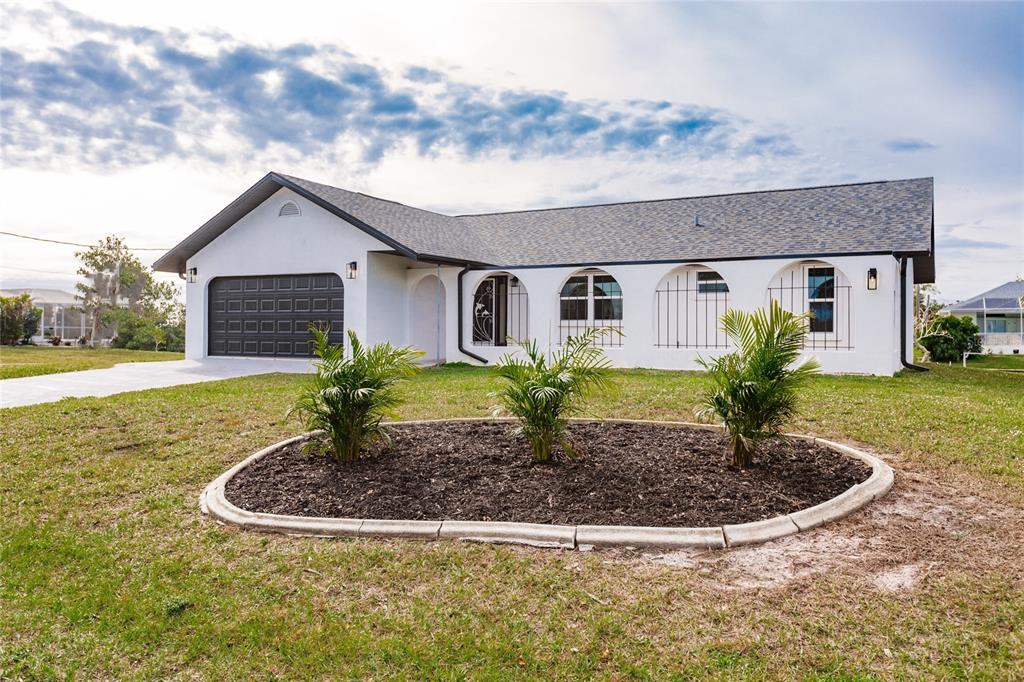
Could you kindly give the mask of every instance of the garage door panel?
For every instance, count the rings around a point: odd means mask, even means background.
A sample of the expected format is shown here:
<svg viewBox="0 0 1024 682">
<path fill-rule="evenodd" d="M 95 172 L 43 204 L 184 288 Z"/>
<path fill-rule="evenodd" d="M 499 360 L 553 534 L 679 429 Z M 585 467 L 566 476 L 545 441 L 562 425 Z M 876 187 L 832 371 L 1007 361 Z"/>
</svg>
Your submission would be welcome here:
<svg viewBox="0 0 1024 682">
<path fill-rule="evenodd" d="M 311 322 L 330 327 L 329 339 L 336 344 L 344 341 L 344 310 L 343 281 L 335 274 L 312 274 L 217 278 L 211 281 L 209 292 L 209 354 L 214 355 L 234 355 L 304 357 L 311 355 L 313 349 L 308 329 Z"/>
</svg>

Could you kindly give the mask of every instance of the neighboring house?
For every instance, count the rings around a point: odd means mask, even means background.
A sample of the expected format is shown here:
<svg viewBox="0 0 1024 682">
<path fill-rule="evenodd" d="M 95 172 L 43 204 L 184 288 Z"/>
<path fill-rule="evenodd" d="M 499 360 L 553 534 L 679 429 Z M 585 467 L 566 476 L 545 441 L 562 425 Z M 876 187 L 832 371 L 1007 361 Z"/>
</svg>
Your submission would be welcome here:
<svg viewBox="0 0 1024 682">
<path fill-rule="evenodd" d="M 50 337 L 58 337 L 69 343 L 76 343 L 80 337 L 90 333 L 89 317 L 78 309 L 80 302 L 74 294 L 59 289 L 29 288 L 25 289 L 4 290 L 0 295 L 7 296 L 16 296 L 26 292 L 31 296 L 33 304 L 43 310 L 38 334 L 31 339 L 38 344 L 48 343 Z"/>
<path fill-rule="evenodd" d="M 730 307 L 751 310 L 776 298 L 786 309 L 815 313 L 805 348 L 820 359 L 826 371 L 892 375 L 911 357 L 912 284 L 934 281 L 933 182 L 930 178 L 575 207 L 456 216 L 446 215 L 271 172 L 155 263 L 156 270 L 179 273 L 187 282 L 187 355 L 306 356 L 310 350 L 306 328 L 311 320 L 331 321 L 335 340 L 343 340 L 342 329 L 353 329 L 367 342 L 388 341 L 422 347 L 431 361 L 493 362 L 506 350 L 506 339 L 534 338 L 551 347 L 590 326 L 611 326 L 624 332 L 600 341 L 617 366 L 694 369 L 698 358 L 726 353 L 730 347 L 718 318 Z"/>
<path fill-rule="evenodd" d="M 1024 281 L 1017 280 L 1009 282 L 966 300 L 947 307 L 946 312 L 955 315 L 971 318 L 977 325 L 980 331 L 985 352 L 1003 354 L 1024 352 Z"/>
</svg>

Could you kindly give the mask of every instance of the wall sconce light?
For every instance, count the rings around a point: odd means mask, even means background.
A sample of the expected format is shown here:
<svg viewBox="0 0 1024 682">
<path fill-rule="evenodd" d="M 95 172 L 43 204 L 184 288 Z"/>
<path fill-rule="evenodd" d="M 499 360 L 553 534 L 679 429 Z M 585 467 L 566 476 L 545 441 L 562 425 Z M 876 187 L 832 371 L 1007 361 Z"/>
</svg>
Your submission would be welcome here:
<svg viewBox="0 0 1024 682">
<path fill-rule="evenodd" d="M 867 276 L 867 289 L 872 291 L 877 290 L 878 284 L 878 276 L 876 268 L 869 268 Z"/>
<path fill-rule="evenodd" d="M 197 281 L 197 277 L 198 273 L 197 268 L 193 267 L 188 269 L 186 273 L 186 279 L 187 283 L 194 283 Z"/>
<path fill-rule="evenodd" d="M 356 261 L 352 261 L 347 264 L 346 273 L 346 278 L 352 280 L 356 279 L 358 272 L 358 265 Z"/>
</svg>

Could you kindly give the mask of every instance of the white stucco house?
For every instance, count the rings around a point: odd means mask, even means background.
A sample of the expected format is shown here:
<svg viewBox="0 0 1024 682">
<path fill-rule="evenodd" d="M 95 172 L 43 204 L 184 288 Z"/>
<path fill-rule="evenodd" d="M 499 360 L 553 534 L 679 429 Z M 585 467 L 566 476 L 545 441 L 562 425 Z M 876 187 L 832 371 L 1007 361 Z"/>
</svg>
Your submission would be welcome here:
<svg viewBox="0 0 1024 682">
<path fill-rule="evenodd" d="M 1024 280 L 1008 282 L 946 308 L 946 313 L 969 318 L 978 326 L 981 335 L 984 352 L 996 354 L 1024 354 Z"/>
<path fill-rule="evenodd" d="M 63 345 L 77 344 L 78 339 L 91 333 L 91 323 L 88 315 L 79 309 L 82 303 L 76 294 L 62 290 L 47 288 L 24 288 L 0 291 L 0 296 L 15 296 L 25 293 L 30 295 L 33 305 L 43 309 L 38 332 L 31 340 L 33 344 L 49 344 L 52 337 L 62 338 Z"/>
<path fill-rule="evenodd" d="M 534 338 L 552 347 L 589 326 L 612 326 L 623 332 L 601 340 L 617 366 L 695 370 L 695 358 L 728 352 L 729 344 L 717 321 L 728 308 L 754 309 L 774 298 L 791 311 L 815 313 L 805 351 L 818 357 L 825 371 L 891 375 L 910 363 L 912 330 L 909 306 L 913 284 L 934 280 L 933 180 L 929 178 L 487 214 L 449 216 L 277 173 L 269 173 L 154 264 L 156 270 L 179 273 L 186 280 L 187 356 L 307 356 L 310 349 L 307 328 L 311 321 L 329 322 L 338 341 L 349 328 L 367 342 L 387 341 L 424 348 L 430 361 L 490 363 L 509 350 L 508 339 Z"/>
</svg>

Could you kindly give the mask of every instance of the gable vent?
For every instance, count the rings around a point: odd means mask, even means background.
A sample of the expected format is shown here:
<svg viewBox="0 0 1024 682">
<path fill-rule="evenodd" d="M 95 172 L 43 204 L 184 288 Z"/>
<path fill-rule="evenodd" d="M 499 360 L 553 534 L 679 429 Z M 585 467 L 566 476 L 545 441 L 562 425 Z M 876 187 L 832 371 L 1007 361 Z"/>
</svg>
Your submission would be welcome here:
<svg viewBox="0 0 1024 682">
<path fill-rule="evenodd" d="M 279 217 L 292 216 L 296 216 L 300 215 L 300 210 L 298 206 L 293 202 L 289 201 L 282 205 L 279 211 Z"/>
</svg>

